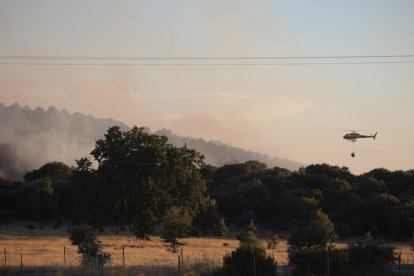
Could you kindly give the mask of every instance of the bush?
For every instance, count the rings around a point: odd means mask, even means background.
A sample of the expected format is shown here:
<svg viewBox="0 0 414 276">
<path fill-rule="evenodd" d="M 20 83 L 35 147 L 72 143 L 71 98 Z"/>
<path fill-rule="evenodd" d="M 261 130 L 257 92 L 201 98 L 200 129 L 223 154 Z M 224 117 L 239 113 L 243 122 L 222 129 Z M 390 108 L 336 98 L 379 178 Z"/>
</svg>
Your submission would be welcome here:
<svg viewBox="0 0 414 276">
<path fill-rule="evenodd" d="M 194 218 L 193 222 L 193 226 L 197 227 L 201 232 L 203 235 L 207 235 L 208 231 L 212 231 L 215 230 L 215 226 L 216 226 L 220 218 L 220 215 L 217 210 L 217 205 L 215 200 L 210 198 L 207 198 L 203 204 L 202 211 Z"/>
<path fill-rule="evenodd" d="M 80 257 L 80 261 L 83 266 L 89 269 L 96 269 L 111 261 L 111 256 L 109 253 L 103 252 L 102 247 L 102 243 L 97 239 L 96 234 L 96 229 L 91 226 L 87 225 L 78 225 L 72 226 L 69 230 L 70 236 L 69 238 L 73 245 L 78 245 L 78 252 L 81 256 Z"/>
<path fill-rule="evenodd" d="M 347 275 L 348 263 L 348 255 L 346 249 L 333 249 L 329 250 L 325 248 L 313 248 L 309 249 L 306 248 L 302 249 L 289 250 L 289 262 L 293 267 L 293 275 L 327 275 L 328 264 L 329 262 L 329 270 L 331 275 L 343 274 Z M 329 253 L 329 259 L 327 258 Z"/>
<path fill-rule="evenodd" d="M 258 243 L 256 233 L 256 227 L 253 220 L 251 220 L 249 224 L 246 226 L 246 230 L 241 232 L 240 233 L 236 235 L 236 237 L 240 242 L 240 246 L 243 247 L 249 247 L 250 245 L 254 246 Z"/>
<path fill-rule="evenodd" d="M 262 247 L 249 248 L 245 247 L 239 247 L 234 251 L 227 255 L 223 259 L 223 267 L 215 272 L 215 275 L 235 276 L 252 275 L 274 275 L 276 272 L 277 266 L 276 262 L 272 256 L 267 255 L 266 250 Z"/>
<path fill-rule="evenodd" d="M 334 226 L 327 215 L 321 211 L 318 211 L 314 217 L 308 221 L 306 225 L 299 227 L 294 228 L 288 241 L 289 245 L 293 248 L 299 249 L 308 248 L 306 249 L 317 248 L 324 248 L 327 244 L 332 242 L 336 237 L 334 230 Z"/>
<path fill-rule="evenodd" d="M 215 226 L 215 231 L 217 235 L 222 237 L 226 235 L 228 232 L 227 226 L 226 226 L 224 218 L 220 218 Z"/>
<path fill-rule="evenodd" d="M 174 253 L 177 252 L 178 248 L 186 244 L 177 240 L 188 236 L 192 220 L 192 218 L 188 211 L 183 207 L 175 207 L 175 206 L 168 209 L 165 214 L 163 218 L 162 224 L 161 235 L 162 241 L 167 244 L 168 250 Z"/>
<path fill-rule="evenodd" d="M 293 267 L 293 275 L 322 275 L 327 274 L 328 264 L 329 262 L 329 271 L 331 275 L 380 275 L 387 272 L 387 267 L 395 262 L 396 259 L 392 247 L 382 245 L 371 242 L 366 242 L 362 241 L 351 245 L 346 249 L 340 249 L 314 248 L 295 248 L 289 250 L 289 262 Z"/>
<path fill-rule="evenodd" d="M 348 247 L 349 261 L 349 265 L 355 269 L 359 273 L 381 273 L 387 271 L 387 266 L 396 263 L 396 258 L 393 247 L 388 246 L 379 244 L 372 242 L 359 242 L 354 244 L 353 244 Z"/>
<path fill-rule="evenodd" d="M 237 237 L 240 241 L 240 247 L 223 257 L 223 267 L 219 269 L 215 273 L 215 275 L 235 275 L 239 276 L 248 275 L 274 275 L 276 272 L 277 264 L 274 258 L 268 255 L 264 246 L 256 237 L 256 228 L 252 220 L 246 230 L 240 233 Z"/>
</svg>

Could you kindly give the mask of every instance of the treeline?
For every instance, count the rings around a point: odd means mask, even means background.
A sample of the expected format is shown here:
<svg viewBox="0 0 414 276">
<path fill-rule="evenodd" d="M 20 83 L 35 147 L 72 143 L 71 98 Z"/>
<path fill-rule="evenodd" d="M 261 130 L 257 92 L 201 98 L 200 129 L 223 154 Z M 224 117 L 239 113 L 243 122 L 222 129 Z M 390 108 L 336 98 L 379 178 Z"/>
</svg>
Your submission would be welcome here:
<svg viewBox="0 0 414 276">
<path fill-rule="evenodd" d="M 275 230 L 289 230 L 306 221 L 320 210 L 327 215 L 334 224 L 336 233 L 343 238 L 350 236 L 361 236 L 369 231 L 373 235 L 398 240 L 404 240 L 410 237 L 414 230 L 414 171 L 390 171 L 382 168 L 373 170 L 361 175 L 352 175 L 346 167 L 331 166 L 326 164 L 313 164 L 294 172 L 281 168 L 268 168 L 262 163 L 251 161 L 243 164 L 229 165 L 218 168 L 204 167 L 203 173 L 208 185 L 209 193 L 218 203 L 218 209 L 224 216 L 232 221 L 244 224 L 251 219 L 262 223 Z"/>
<path fill-rule="evenodd" d="M 376 169 L 361 175 L 354 175 L 345 167 L 332 166 L 325 164 L 315 164 L 293 171 L 277 167 L 271 168 L 260 162 L 254 161 L 217 167 L 204 164 L 202 156 L 197 152 L 186 147 L 176 147 L 168 143 L 167 137 L 146 133 L 143 128 L 135 127 L 124 132 L 118 127 L 111 127 L 102 139 L 97 141 L 92 153 L 93 161 L 86 158 L 79 159 L 73 168 L 59 162 L 51 162 L 25 175 L 23 182 L 0 178 L 0 222 L 16 220 L 35 220 L 43 222 L 54 221 L 58 225 L 64 219 L 69 219 L 76 223 L 85 223 L 98 227 L 113 225 L 129 229 L 141 238 L 154 233 L 155 226 L 161 225 L 167 239 L 172 230 L 172 238 L 188 235 L 204 234 L 209 232 L 224 233 L 224 222 L 244 226 L 252 220 L 260 227 L 275 231 L 299 229 L 319 215 L 333 224 L 335 235 L 344 238 L 348 236 L 362 236 L 368 232 L 374 236 L 406 241 L 414 233 L 414 171 L 389 171 L 385 169 Z"/>
</svg>

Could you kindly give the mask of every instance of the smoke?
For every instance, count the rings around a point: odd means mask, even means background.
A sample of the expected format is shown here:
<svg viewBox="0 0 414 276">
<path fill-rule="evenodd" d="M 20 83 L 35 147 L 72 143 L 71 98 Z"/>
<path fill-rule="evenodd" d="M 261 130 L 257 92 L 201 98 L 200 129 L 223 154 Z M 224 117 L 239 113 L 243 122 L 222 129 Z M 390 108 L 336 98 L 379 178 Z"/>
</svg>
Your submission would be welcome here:
<svg viewBox="0 0 414 276">
<path fill-rule="evenodd" d="M 46 110 L 39 107 L 34 110 L 28 107 L 22 107 L 17 104 L 7 107 L 0 103 L 0 127 L 2 130 L 0 133 L 0 175 L 4 177 L 20 181 L 25 173 L 38 168 L 47 162 L 58 161 L 71 165 L 75 165 L 75 160 L 89 155 L 94 146 L 95 141 L 101 137 L 107 130 L 108 126 L 118 125 L 123 128 L 127 128 L 127 126 L 111 119 L 98 119 L 78 113 L 71 114 L 65 110 L 60 111 L 53 107 L 51 107 Z"/>
<path fill-rule="evenodd" d="M 17 156 L 17 152 L 16 147 L 10 144 L 0 144 L 0 177 L 3 177 L 13 179 L 20 179 L 22 171 L 29 167 L 25 160 Z"/>
<path fill-rule="evenodd" d="M 6 107 L 0 103 L 0 159 L 0 176 L 15 180 L 21 180 L 25 173 L 38 168 L 48 162 L 57 161 L 62 162 L 70 166 L 75 164 L 75 160 L 84 157 L 88 157 L 94 146 L 96 140 L 101 138 L 107 131 L 108 127 L 117 125 L 126 130 L 128 126 L 112 119 L 99 119 L 78 113 L 70 113 L 65 110 L 58 110 L 54 107 L 50 107 L 46 110 L 40 107 L 33 109 L 16 104 Z M 169 142 L 176 146 L 183 146 L 184 144 L 204 154 L 207 163 L 218 166 L 231 162 L 244 162 L 250 160 L 256 160 L 266 163 L 269 167 L 276 166 L 285 167 L 291 169 L 297 169 L 301 164 L 292 161 L 269 157 L 258 152 L 248 151 L 217 141 L 207 141 L 190 137 L 179 136 L 168 130 L 164 129 L 155 133 L 168 136 Z"/>
<path fill-rule="evenodd" d="M 170 130 L 166 129 L 162 129 L 154 133 L 158 135 L 164 135 L 168 137 L 170 143 L 178 147 L 181 147 L 185 145 L 189 148 L 194 149 L 203 154 L 205 158 L 204 161 L 209 164 L 217 166 L 222 166 L 226 164 L 241 163 L 252 160 L 256 160 L 265 163 L 269 167 L 274 167 L 276 166 L 286 168 L 292 170 L 296 170 L 304 164 L 293 161 L 276 157 L 270 158 L 266 155 L 256 151 L 247 150 L 223 143 L 222 141 L 214 140 L 206 141 L 201 138 L 186 137 L 175 134 Z"/>
</svg>

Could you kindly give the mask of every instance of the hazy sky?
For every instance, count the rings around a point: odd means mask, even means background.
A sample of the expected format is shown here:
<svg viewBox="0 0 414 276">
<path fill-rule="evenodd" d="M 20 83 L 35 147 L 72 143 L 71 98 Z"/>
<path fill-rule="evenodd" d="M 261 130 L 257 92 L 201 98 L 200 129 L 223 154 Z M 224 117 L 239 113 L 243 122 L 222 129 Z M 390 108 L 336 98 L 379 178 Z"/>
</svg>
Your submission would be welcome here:
<svg viewBox="0 0 414 276">
<path fill-rule="evenodd" d="M 324 63 L 329 62 L 342 64 L 280 65 L 269 66 L 257 65 L 232 66 L 226 65 L 191 66 L 53 65 L 0 65 L 0 102 L 9 105 L 15 102 L 32 107 L 54 106 L 106 118 L 111 117 L 131 125 L 148 126 L 153 130 L 168 128 L 179 134 L 218 140 L 244 148 L 305 163 L 325 163 L 348 166 L 354 174 L 381 167 L 392 169 L 414 169 L 414 58 L 362 59 L 273 60 L 195 61 L 195 63 Z M 155 1 L 40 1 L 0 0 L 0 63 L 17 62 L 3 58 L 8 56 L 157 57 L 241 57 L 414 55 L 414 1 L 381 0 L 365 1 L 273 1 L 199 1 L 195 0 Z M 356 158 L 351 158 L 352 144 L 341 138 L 345 133 L 340 129 L 358 129 L 365 133 L 379 132 L 376 140 L 365 140 L 355 143 Z M 109 63 L 101 60 L 52 61 L 40 62 L 75 63 Z M 173 60 L 159 63 L 186 63 L 194 61 Z M 413 63 L 367 63 L 396 61 Z M 132 63 L 118 60 L 114 63 Z"/>
</svg>

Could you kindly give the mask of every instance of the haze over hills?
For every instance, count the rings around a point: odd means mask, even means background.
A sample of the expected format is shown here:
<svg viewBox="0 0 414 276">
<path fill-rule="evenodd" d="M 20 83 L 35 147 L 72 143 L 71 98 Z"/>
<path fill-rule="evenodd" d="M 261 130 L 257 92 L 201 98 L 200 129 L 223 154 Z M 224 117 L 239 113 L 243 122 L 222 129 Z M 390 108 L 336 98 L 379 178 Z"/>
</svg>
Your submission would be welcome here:
<svg viewBox="0 0 414 276">
<path fill-rule="evenodd" d="M 205 162 L 217 166 L 221 166 L 225 164 L 238 163 L 253 160 L 257 160 L 267 164 L 268 167 L 274 167 L 276 166 L 290 169 L 291 170 L 296 170 L 304 164 L 286 159 L 274 157 L 270 157 L 267 155 L 259 152 L 242 149 L 222 142 L 218 140 L 205 141 L 201 138 L 186 137 L 174 134 L 171 130 L 163 129 L 162 130 L 156 131 L 155 134 L 167 136 L 172 144 L 176 146 L 182 146 L 186 144 L 188 147 L 196 150 L 203 154 L 205 158 Z"/>
<path fill-rule="evenodd" d="M 58 110 L 54 107 L 50 107 L 46 110 L 40 107 L 32 109 L 27 106 L 23 107 L 16 103 L 8 107 L 0 104 L 0 175 L 13 179 L 20 179 L 25 172 L 30 171 L 50 161 L 61 161 L 69 165 L 73 165 L 75 160 L 88 155 L 93 148 L 95 140 L 103 135 L 109 126 L 116 125 L 127 128 L 127 126 L 118 121 L 110 119 L 99 119 L 78 113 L 70 113 L 66 110 Z"/>
<path fill-rule="evenodd" d="M 66 109 L 58 110 L 52 106 L 46 110 L 40 107 L 33 109 L 27 106 L 21 106 L 16 103 L 8 107 L 0 103 L 0 176 L 12 179 L 21 179 L 23 174 L 51 161 L 60 161 L 70 165 L 75 165 L 75 160 L 89 155 L 94 146 L 95 141 L 103 136 L 109 127 L 116 125 L 124 129 L 130 128 L 122 122 L 111 119 L 101 119 L 79 113 L 69 113 Z M 294 170 L 298 169 L 302 164 L 288 160 L 276 158 L 271 158 L 261 153 L 242 149 L 217 141 L 206 141 L 200 138 L 185 137 L 174 134 L 171 130 L 163 129 L 155 132 L 155 134 L 168 136 L 169 142 L 176 146 L 186 145 L 202 153 L 205 157 L 206 163 L 217 166 L 229 163 L 236 163 L 251 160 L 257 160 L 265 163 L 270 167 L 278 166 Z"/>
</svg>

